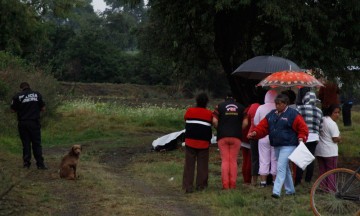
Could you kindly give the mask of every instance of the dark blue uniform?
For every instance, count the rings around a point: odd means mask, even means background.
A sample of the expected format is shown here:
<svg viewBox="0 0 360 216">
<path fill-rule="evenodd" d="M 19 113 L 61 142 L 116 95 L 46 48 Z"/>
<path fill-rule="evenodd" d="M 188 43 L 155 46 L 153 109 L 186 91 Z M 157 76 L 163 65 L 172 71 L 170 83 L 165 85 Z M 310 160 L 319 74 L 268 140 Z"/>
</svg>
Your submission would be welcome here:
<svg viewBox="0 0 360 216">
<path fill-rule="evenodd" d="M 17 94 L 12 98 L 11 109 L 17 113 L 18 123 L 18 129 L 20 137 L 22 142 L 23 148 L 23 163 L 24 167 L 29 168 L 31 164 L 31 149 L 33 150 L 33 154 L 36 161 L 36 164 L 39 169 L 45 169 L 44 160 L 42 155 L 41 136 L 40 114 L 41 110 L 45 108 L 45 104 L 40 93 L 32 90 L 29 88 L 24 88 L 21 92 Z"/>
</svg>

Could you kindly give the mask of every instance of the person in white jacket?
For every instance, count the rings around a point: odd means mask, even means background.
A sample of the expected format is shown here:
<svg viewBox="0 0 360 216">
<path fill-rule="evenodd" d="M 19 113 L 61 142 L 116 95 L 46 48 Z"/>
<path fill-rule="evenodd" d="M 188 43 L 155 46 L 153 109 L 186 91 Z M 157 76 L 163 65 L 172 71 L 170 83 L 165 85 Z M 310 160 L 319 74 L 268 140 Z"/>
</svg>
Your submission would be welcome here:
<svg viewBox="0 0 360 216">
<path fill-rule="evenodd" d="M 268 175 L 271 174 L 274 181 L 276 177 L 277 163 L 276 161 L 274 147 L 270 146 L 270 142 L 269 140 L 268 135 L 263 138 L 259 140 L 258 146 L 259 150 L 259 167 L 260 183 L 260 187 L 266 187 L 266 180 Z M 265 96 L 264 104 L 259 106 L 257 110 L 254 119 L 254 123 L 256 127 L 262 119 L 272 110 L 276 108 L 275 105 L 275 99 L 278 94 L 275 90 L 268 90 Z"/>
</svg>

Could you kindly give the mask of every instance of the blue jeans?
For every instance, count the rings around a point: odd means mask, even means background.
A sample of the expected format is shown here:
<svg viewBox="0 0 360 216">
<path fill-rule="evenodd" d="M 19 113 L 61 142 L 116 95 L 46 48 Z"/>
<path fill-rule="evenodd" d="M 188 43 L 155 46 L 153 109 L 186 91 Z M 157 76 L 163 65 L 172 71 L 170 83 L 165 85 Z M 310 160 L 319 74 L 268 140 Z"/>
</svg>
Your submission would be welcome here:
<svg viewBox="0 0 360 216">
<path fill-rule="evenodd" d="M 279 195 L 280 196 L 282 188 L 283 184 L 284 185 L 286 194 L 291 194 L 295 193 L 295 190 L 292 178 L 291 169 L 290 169 L 288 156 L 293 152 L 296 147 L 297 146 L 277 146 L 279 147 L 275 147 L 275 156 L 277 160 L 277 172 L 275 181 L 273 189 L 273 194 Z"/>
</svg>

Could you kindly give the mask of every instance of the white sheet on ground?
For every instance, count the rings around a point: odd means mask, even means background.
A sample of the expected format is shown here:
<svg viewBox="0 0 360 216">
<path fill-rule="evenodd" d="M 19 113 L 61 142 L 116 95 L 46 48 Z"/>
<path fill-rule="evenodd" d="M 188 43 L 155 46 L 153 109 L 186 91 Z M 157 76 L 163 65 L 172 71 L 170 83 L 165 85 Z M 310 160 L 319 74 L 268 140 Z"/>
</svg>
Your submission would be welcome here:
<svg viewBox="0 0 360 216">
<path fill-rule="evenodd" d="M 154 149 L 157 146 L 163 146 L 178 138 L 181 134 L 185 133 L 185 129 L 177 132 L 175 132 L 171 133 L 158 138 L 152 142 L 152 145 Z"/>
<path fill-rule="evenodd" d="M 152 144 L 153 148 L 155 148 L 157 146 L 163 146 L 178 138 L 178 137 L 184 133 L 185 133 L 185 129 L 180 131 L 179 131 L 168 134 L 160 137 L 153 141 Z M 211 139 L 211 144 L 216 144 L 217 142 L 217 137 L 213 135 Z"/>
</svg>

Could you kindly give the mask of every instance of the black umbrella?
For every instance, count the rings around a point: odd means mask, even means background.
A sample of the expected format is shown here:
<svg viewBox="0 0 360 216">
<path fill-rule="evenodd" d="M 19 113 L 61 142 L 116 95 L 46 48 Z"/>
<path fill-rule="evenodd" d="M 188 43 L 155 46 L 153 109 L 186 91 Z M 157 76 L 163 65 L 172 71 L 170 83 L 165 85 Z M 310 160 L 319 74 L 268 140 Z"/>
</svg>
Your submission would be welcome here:
<svg viewBox="0 0 360 216">
<path fill-rule="evenodd" d="M 267 76 L 274 72 L 289 70 L 299 71 L 301 70 L 298 65 L 297 65 L 292 61 L 281 57 L 273 56 L 257 56 L 255 57 L 250 59 L 241 64 L 232 74 L 232 75 L 239 76 L 250 79 L 263 79 Z"/>
</svg>

